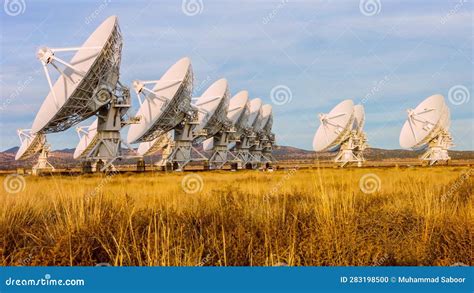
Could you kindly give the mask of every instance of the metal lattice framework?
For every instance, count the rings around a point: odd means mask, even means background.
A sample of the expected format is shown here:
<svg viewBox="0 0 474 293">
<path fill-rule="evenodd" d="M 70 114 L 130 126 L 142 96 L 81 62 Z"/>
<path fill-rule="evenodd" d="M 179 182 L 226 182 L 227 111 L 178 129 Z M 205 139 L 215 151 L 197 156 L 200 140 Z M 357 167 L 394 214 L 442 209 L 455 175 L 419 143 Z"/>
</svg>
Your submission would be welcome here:
<svg viewBox="0 0 474 293">
<path fill-rule="evenodd" d="M 143 154 L 143 156 L 146 156 L 154 154 L 162 150 L 172 143 L 172 139 L 170 133 L 165 133 L 160 135 L 152 142 L 144 142 L 147 143 L 153 143 L 146 153 Z"/>
<path fill-rule="evenodd" d="M 15 158 L 17 160 L 24 160 L 30 158 L 39 153 L 38 161 L 32 168 L 32 174 L 37 175 L 43 171 L 52 171 L 55 169 L 52 165 L 48 160 L 48 155 L 50 150 L 50 146 L 47 142 L 46 135 L 42 133 L 32 134 L 30 129 L 18 129 L 18 135 L 21 142 L 21 146 L 19 152 Z"/>
<path fill-rule="evenodd" d="M 155 139 L 163 133 L 172 130 L 188 116 L 191 109 L 191 100 L 194 78 L 192 66 L 189 66 L 184 79 L 181 84 L 174 98 L 165 102 L 162 107 L 162 113 L 154 123 L 137 142 L 151 141 Z"/>
<path fill-rule="evenodd" d="M 17 132 L 21 142 L 22 146 L 26 143 L 27 144 L 26 149 L 21 155 L 18 159 L 21 160 L 27 159 L 35 155 L 42 150 L 46 143 L 46 139 L 45 135 L 41 133 L 35 134 L 31 134 L 30 129 L 19 129 Z"/>
<path fill-rule="evenodd" d="M 267 134 L 271 133 L 272 128 L 273 124 L 273 115 L 271 115 L 268 120 L 266 124 L 263 128 L 263 132 Z"/>
<path fill-rule="evenodd" d="M 220 102 L 214 113 L 207 122 L 204 128 L 206 131 L 207 137 L 211 137 L 217 134 L 217 133 L 225 128 L 228 128 L 232 125 L 227 117 L 227 112 L 229 100 L 230 93 L 228 87 L 222 97 Z"/>
<path fill-rule="evenodd" d="M 240 115 L 239 119 L 236 121 L 234 125 L 236 129 L 236 131 L 235 135 L 238 136 L 242 135 L 245 129 L 245 125 L 247 124 L 248 116 L 249 112 L 250 114 L 249 104 L 248 102 L 245 106 L 244 112 Z"/>
<path fill-rule="evenodd" d="M 118 83 L 122 45 L 122 35 L 118 24 L 116 23 L 110 36 L 89 71 L 83 77 L 73 92 L 56 114 L 50 121 L 41 131 L 45 133 L 50 133 L 63 131 L 80 122 L 94 115 L 104 105 L 100 105 L 100 101 L 95 101 L 94 97 L 99 86 L 104 85 L 110 85 L 110 88 L 114 89 Z M 59 70 L 56 65 L 52 64 L 55 68 Z M 60 72 L 62 74 L 67 72 Z"/>
</svg>

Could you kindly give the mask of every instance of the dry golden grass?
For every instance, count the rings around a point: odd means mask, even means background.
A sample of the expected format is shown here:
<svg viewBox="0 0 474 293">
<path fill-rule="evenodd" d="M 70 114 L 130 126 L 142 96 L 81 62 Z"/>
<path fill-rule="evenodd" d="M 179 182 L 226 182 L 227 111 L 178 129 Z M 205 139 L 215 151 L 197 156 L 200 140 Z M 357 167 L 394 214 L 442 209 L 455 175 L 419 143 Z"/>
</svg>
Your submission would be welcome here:
<svg viewBox="0 0 474 293">
<path fill-rule="evenodd" d="M 228 172 L 200 172 L 203 182 L 202 191 L 192 194 L 185 193 L 181 185 L 183 177 L 191 173 L 154 173 L 106 176 L 56 177 L 26 177 L 25 189 L 13 195 L 0 188 L 0 265 L 94 265 L 105 262 L 114 265 L 168 266 L 173 265 L 261 266 L 282 263 L 290 265 L 449 265 L 460 262 L 472 266 L 473 206 L 473 172 L 466 167 L 440 167 L 436 168 L 378 169 L 317 169 L 266 173 L 254 171 Z M 359 178 L 368 173 L 376 174 L 381 180 L 380 191 L 365 195 L 359 188 Z"/>
</svg>

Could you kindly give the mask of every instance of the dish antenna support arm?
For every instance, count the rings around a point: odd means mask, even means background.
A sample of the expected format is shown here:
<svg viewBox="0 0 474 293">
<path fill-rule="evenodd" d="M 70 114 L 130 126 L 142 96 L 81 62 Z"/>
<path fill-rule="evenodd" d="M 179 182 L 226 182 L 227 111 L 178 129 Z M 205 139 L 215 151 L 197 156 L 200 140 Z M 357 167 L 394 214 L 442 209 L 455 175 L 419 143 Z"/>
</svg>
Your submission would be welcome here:
<svg viewBox="0 0 474 293">
<path fill-rule="evenodd" d="M 53 61 L 60 63 L 65 66 L 68 67 L 78 74 L 84 77 L 86 73 L 78 69 L 69 63 L 60 58 L 55 55 L 56 52 L 68 52 L 82 50 L 100 50 L 102 47 L 80 47 L 62 48 L 58 48 L 40 47 L 36 55 L 42 64 L 43 69 L 56 105 L 58 105 L 57 99 L 53 86 L 50 75 L 47 65 L 49 64 L 55 68 L 62 76 L 68 79 L 71 79 L 71 76 L 66 75 Z"/>
</svg>

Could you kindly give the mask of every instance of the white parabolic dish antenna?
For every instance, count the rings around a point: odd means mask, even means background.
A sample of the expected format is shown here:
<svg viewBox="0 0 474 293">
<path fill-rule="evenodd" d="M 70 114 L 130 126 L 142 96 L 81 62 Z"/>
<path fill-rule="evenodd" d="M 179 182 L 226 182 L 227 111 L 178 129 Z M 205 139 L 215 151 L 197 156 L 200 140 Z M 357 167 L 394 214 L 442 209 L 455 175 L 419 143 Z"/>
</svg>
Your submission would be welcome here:
<svg viewBox="0 0 474 293">
<path fill-rule="evenodd" d="M 202 146 L 204 151 L 211 151 L 214 147 L 214 137 L 211 137 L 207 139 L 202 142 Z"/>
<path fill-rule="evenodd" d="M 431 165 L 439 161 L 445 161 L 449 160 L 448 149 L 453 146 L 452 142 L 452 138 L 449 132 L 450 120 L 450 112 L 448 107 L 445 102 L 444 97 L 440 95 L 434 95 L 429 97 L 422 102 L 414 109 L 408 109 L 408 118 L 402 128 L 400 135 L 400 143 L 401 147 L 414 150 L 427 148 L 427 150 L 421 157 L 422 160 L 429 161 Z"/>
<path fill-rule="evenodd" d="M 222 125 L 226 122 L 229 99 L 229 93 L 228 84 L 226 79 L 220 79 L 215 82 L 199 97 L 194 106 L 198 108 L 198 124 L 194 130 L 196 132 L 205 129 L 207 132 L 207 136 L 212 136 L 222 129 Z"/>
<path fill-rule="evenodd" d="M 100 106 L 94 98 L 94 93 L 98 85 L 103 82 L 100 78 L 119 67 L 122 44 L 121 36 L 116 15 L 106 19 L 89 37 L 80 48 L 51 49 L 47 48 L 41 48 L 37 56 L 42 62 L 50 87 L 50 91 L 43 103 L 33 123 L 32 133 L 42 132 L 47 133 L 63 131 L 95 114 Z M 50 79 L 46 64 L 51 64 L 61 73 L 58 79 L 53 85 Z M 55 52 L 73 51 L 77 50 L 76 54 L 67 62 L 55 56 Z M 111 80 L 106 82 L 114 85 L 119 76 L 108 76 Z M 57 63 L 67 66 L 64 70 L 58 69 Z"/>
<path fill-rule="evenodd" d="M 46 142 L 44 134 L 32 134 L 28 133 L 28 130 L 19 130 L 18 132 L 19 136 L 22 136 L 21 140 L 22 142 L 20 147 L 15 156 L 15 160 L 24 160 L 29 158 L 41 151 Z"/>
<path fill-rule="evenodd" d="M 128 143 L 133 143 L 153 140 L 163 133 L 171 130 L 177 126 L 186 117 L 185 109 L 189 108 L 191 101 L 193 78 L 193 73 L 190 59 L 186 57 L 181 59 L 168 69 L 161 79 L 156 81 L 145 82 L 135 81 L 134 86 L 138 93 L 146 89 L 146 98 L 141 105 L 136 116 L 140 118 L 140 123 L 136 124 L 132 124 L 129 130 L 127 139 Z M 153 90 L 148 90 L 143 86 L 148 83 L 155 83 Z"/>
<path fill-rule="evenodd" d="M 73 155 L 73 158 L 76 159 L 82 158 L 87 155 L 88 151 L 89 151 L 94 147 L 98 140 L 97 135 L 98 119 L 96 118 L 91 125 L 87 127 L 87 129 L 82 128 L 78 128 L 78 132 L 79 134 L 80 140 L 77 146 Z"/>
<path fill-rule="evenodd" d="M 137 152 L 139 155 L 144 156 L 152 155 L 163 149 L 164 147 L 172 141 L 172 137 L 171 132 L 168 132 L 161 135 L 154 139 L 155 140 L 140 143 Z"/>
<path fill-rule="evenodd" d="M 266 104 L 261 107 L 261 113 L 257 122 L 255 125 L 254 130 L 257 132 L 263 131 L 264 129 L 268 129 L 268 124 L 271 123 L 272 110 L 272 106 L 270 104 Z"/>
<path fill-rule="evenodd" d="M 244 90 L 239 92 L 230 99 L 229 104 L 228 110 L 227 117 L 231 122 L 237 129 L 241 129 L 245 123 L 247 118 L 246 111 L 248 112 L 248 102 L 249 100 L 247 91 Z"/>
<path fill-rule="evenodd" d="M 364 107 L 361 105 L 355 105 L 354 108 L 354 117 L 353 130 L 356 130 L 357 132 L 361 132 L 363 129 L 365 122 L 365 114 Z"/>
<path fill-rule="evenodd" d="M 251 128 L 255 125 L 256 122 L 260 113 L 262 105 L 262 100 L 259 98 L 255 98 L 250 101 L 249 112 L 246 123 L 246 127 Z"/>
<path fill-rule="evenodd" d="M 354 105 L 352 100 L 345 100 L 336 106 L 327 114 L 320 114 L 319 118 L 321 123 L 313 139 L 313 149 L 316 151 L 323 151 L 330 150 L 341 144 L 341 143 L 351 131 L 354 114 Z"/>
<path fill-rule="evenodd" d="M 419 104 L 414 110 L 410 109 L 408 111 L 408 119 L 404 124 L 400 136 L 400 146 L 407 149 L 416 149 L 424 147 L 431 140 L 438 135 L 439 131 L 444 128 L 449 128 L 449 110 L 446 105 L 443 96 L 439 95 L 434 95 L 429 97 Z"/>
<path fill-rule="evenodd" d="M 40 153 L 37 163 L 32 167 L 33 174 L 37 175 L 39 171 L 46 170 L 54 170 L 54 168 L 48 161 L 48 155 L 50 148 L 46 141 L 46 134 L 40 133 L 32 134 L 30 129 L 18 129 L 18 135 L 20 139 L 21 145 L 16 154 L 15 160 L 24 160 L 32 157 L 38 153 Z"/>
</svg>

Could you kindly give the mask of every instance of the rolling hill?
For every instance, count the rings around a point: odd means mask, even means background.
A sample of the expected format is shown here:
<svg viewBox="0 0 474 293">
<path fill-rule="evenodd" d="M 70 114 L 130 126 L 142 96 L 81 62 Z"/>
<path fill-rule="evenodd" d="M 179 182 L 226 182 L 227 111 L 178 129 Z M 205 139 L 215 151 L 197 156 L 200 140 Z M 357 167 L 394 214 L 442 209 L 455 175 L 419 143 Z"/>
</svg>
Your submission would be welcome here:
<svg viewBox="0 0 474 293">
<path fill-rule="evenodd" d="M 335 154 L 327 152 L 317 153 L 311 151 L 289 146 L 278 146 L 273 152 L 274 157 L 279 161 L 296 160 L 313 160 L 317 158 L 321 160 L 330 160 Z M 375 148 L 370 148 L 366 150 L 365 156 L 367 160 L 378 161 L 415 158 L 420 156 L 421 152 L 417 152 L 406 150 L 391 150 Z M 36 157 L 23 161 L 15 161 L 14 157 L 19 147 L 13 147 L 0 153 L 0 170 L 11 170 L 20 167 L 31 167 L 36 161 Z M 60 150 L 51 151 L 49 160 L 55 167 L 66 168 L 72 168 L 80 166 L 80 161 L 73 159 L 73 155 L 74 149 L 64 149 Z M 450 155 L 452 159 L 474 159 L 474 151 L 449 151 Z M 129 160 L 118 161 L 116 165 L 127 164 L 134 164 L 136 160 L 129 159 Z M 146 163 L 151 163 L 158 160 L 159 155 L 145 158 Z"/>
</svg>

